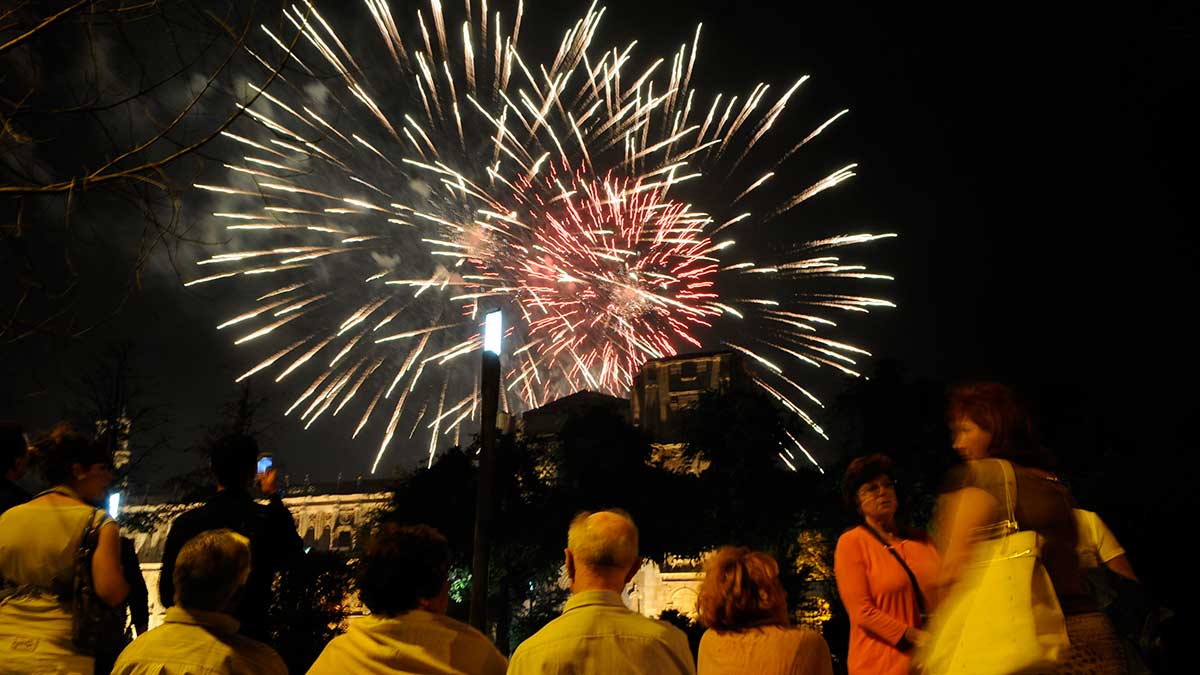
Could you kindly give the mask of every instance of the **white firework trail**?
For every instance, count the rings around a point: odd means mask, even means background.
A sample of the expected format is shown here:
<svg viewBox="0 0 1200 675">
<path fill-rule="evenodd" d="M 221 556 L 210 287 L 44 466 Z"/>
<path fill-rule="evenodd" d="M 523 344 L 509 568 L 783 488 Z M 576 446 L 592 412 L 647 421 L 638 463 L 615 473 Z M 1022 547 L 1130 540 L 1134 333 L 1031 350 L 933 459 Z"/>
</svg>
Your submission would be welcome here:
<svg viewBox="0 0 1200 675">
<path fill-rule="evenodd" d="M 891 279 L 826 252 L 877 241 L 895 234 L 846 234 L 791 245 L 792 256 L 767 262 L 725 259 L 737 246 L 718 232 L 747 232 L 855 176 L 856 163 L 781 197 L 772 187 L 788 184 L 786 160 L 847 113 L 843 110 L 809 131 L 798 143 L 767 143 L 809 77 L 801 77 L 782 92 L 760 82 L 747 95 L 705 94 L 692 87 L 701 30 L 670 57 L 638 59 L 634 42 L 622 48 L 596 44 L 605 10 L 593 4 L 565 34 L 549 64 L 530 63 L 519 48 L 524 3 L 511 24 L 484 2 L 465 1 L 462 25 L 436 0 L 404 22 L 384 0 L 365 0 L 361 23 L 376 29 L 371 39 L 351 42 L 339 35 L 317 6 L 306 0 L 285 13 L 294 35 L 279 37 L 264 29 L 266 47 L 299 37 L 290 67 L 248 107 L 237 128 L 223 134 L 231 145 L 227 182 L 194 186 L 221 196 L 224 207 L 212 216 L 253 247 L 217 254 L 199 263 L 210 273 L 188 282 L 238 288 L 278 277 L 279 281 L 217 327 L 246 347 L 286 336 L 241 375 L 302 380 L 288 414 L 298 409 L 306 426 L 360 405 L 352 437 L 371 426 L 381 431 L 371 470 L 377 470 L 406 415 L 412 419 L 409 435 L 428 432 L 427 457 L 431 464 L 440 438 L 457 438 L 478 409 L 477 365 L 468 356 L 479 350 L 482 309 L 503 308 L 508 316 L 504 405 L 527 409 L 584 388 L 625 396 L 642 363 L 721 341 L 747 358 L 758 386 L 824 437 L 808 406 L 822 406 L 793 370 L 796 365 L 857 376 L 855 356 L 869 356 L 862 348 L 818 333 L 838 327 L 834 316 L 894 306 L 884 298 L 828 292 L 828 280 L 883 281 Z M 779 458 L 794 469 L 792 448 L 785 447 Z M 792 438 L 807 459 L 820 468 L 812 454 Z"/>
</svg>

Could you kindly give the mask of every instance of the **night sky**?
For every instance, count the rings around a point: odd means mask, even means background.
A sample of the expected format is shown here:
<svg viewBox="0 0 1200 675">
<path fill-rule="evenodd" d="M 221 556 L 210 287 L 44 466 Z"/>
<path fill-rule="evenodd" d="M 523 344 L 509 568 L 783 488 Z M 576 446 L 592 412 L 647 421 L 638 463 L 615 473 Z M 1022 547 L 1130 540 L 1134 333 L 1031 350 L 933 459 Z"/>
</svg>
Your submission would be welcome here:
<svg viewBox="0 0 1200 675">
<path fill-rule="evenodd" d="M 853 254 L 898 281 L 881 292 L 900 306 L 854 328 L 856 337 L 879 357 L 897 361 L 910 376 L 946 383 L 967 376 L 999 377 L 1082 427 L 1099 425 L 1120 440 L 1135 477 L 1180 495 L 1193 492 L 1176 467 L 1193 467 L 1191 422 L 1197 416 L 1192 315 L 1196 245 L 1191 165 L 1200 150 L 1195 122 L 1197 21 L 1185 2 L 1127 7 L 1120 13 L 1022 3 L 980 6 L 897 3 L 787 3 L 770 10 L 764 2 L 609 2 L 600 43 L 638 39 L 672 48 L 689 39 L 697 21 L 705 23 L 698 66 L 701 87 L 747 91 L 759 78 L 783 89 L 803 73 L 814 77 L 789 109 L 819 118 L 847 106 L 852 112 L 813 147 L 813 167 L 859 162 L 858 177 L 796 210 L 797 218 L 765 238 L 805 240 L 811 232 L 894 231 L 902 236 Z M 217 291 L 186 291 L 160 251 L 114 318 L 77 340 L 38 335 L 2 346 L 0 414 L 42 429 L 72 408 L 71 381 L 112 342 L 131 341 L 147 395 L 168 413 L 174 458 L 163 456 L 163 471 L 190 461 L 182 454 L 238 393 L 232 382 L 249 364 L 213 326 L 228 315 L 228 299 Z M 378 444 L 373 434 L 348 443 L 352 421 L 338 417 L 302 433 L 294 420 L 280 420 L 270 429 L 270 444 L 293 476 L 325 481 L 364 473 Z M 553 44 L 585 4 L 530 2 L 521 42 L 530 50 L 540 34 Z M 94 248 L 98 280 L 78 292 L 83 305 L 110 307 L 121 280 L 108 260 L 125 254 L 111 241 Z M 295 395 L 265 386 L 256 391 L 268 397 L 273 419 Z M 423 450 L 399 446 L 389 467 L 416 460 Z M 190 244 L 179 249 L 185 263 L 213 252 Z M 109 204 L 98 211 L 111 218 L 137 218 Z M 416 11 L 394 2 L 398 18 Z"/>
</svg>

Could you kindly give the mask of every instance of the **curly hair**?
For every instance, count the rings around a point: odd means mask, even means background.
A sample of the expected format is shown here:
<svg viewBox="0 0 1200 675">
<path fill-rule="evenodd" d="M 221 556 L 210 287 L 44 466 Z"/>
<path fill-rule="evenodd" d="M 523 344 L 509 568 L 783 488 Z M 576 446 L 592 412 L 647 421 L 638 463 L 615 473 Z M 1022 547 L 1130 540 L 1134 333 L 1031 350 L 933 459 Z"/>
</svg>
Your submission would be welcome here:
<svg viewBox="0 0 1200 675">
<path fill-rule="evenodd" d="M 700 589 L 697 605 L 700 623 L 708 628 L 735 631 L 757 626 L 789 624 L 786 593 L 779 579 L 779 565 L 770 555 L 743 547 L 722 547 L 707 557 L 704 566 L 705 575 Z"/>
<path fill-rule="evenodd" d="M 1046 469 L 1053 468 L 1053 458 L 1038 440 L 1032 419 L 1026 407 L 1014 391 L 1005 385 L 993 382 L 970 382 L 954 386 L 949 392 L 947 410 L 947 421 L 951 426 L 958 419 L 968 419 L 992 435 L 989 451 L 991 457 L 1005 459 L 1024 466 Z"/>
<path fill-rule="evenodd" d="M 113 459 L 110 451 L 105 444 L 93 438 L 76 432 L 69 424 L 60 423 L 33 444 L 33 460 L 44 479 L 53 486 L 68 483 L 73 477 L 72 466 L 76 464 L 87 467 L 99 464 L 111 466 Z"/>
<path fill-rule="evenodd" d="M 373 614 L 393 616 L 419 607 L 419 600 L 436 597 L 447 580 L 450 562 L 450 549 L 447 539 L 435 529 L 426 525 L 401 526 L 388 522 L 380 531 L 371 536 L 365 548 L 365 553 L 358 566 L 357 578 L 361 599 Z"/>
</svg>

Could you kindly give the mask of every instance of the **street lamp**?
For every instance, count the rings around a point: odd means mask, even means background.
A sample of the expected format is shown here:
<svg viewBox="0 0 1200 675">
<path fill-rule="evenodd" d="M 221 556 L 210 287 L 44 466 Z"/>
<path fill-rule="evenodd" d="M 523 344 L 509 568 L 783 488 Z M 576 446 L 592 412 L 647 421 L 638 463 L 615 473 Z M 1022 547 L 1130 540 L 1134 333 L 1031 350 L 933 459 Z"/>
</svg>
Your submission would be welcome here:
<svg viewBox="0 0 1200 675">
<path fill-rule="evenodd" d="M 497 427 L 497 417 L 500 381 L 500 355 L 503 326 L 502 313 L 498 310 L 486 314 L 484 323 L 480 389 L 481 399 L 481 423 L 478 482 L 472 568 L 471 597 L 469 613 L 470 623 L 480 631 L 486 631 L 487 617 L 486 611 L 490 549 L 490 530 L 492 511 L 494 472 L 494 457 Z"/>
<path fill-rule="evenodd" d="M 484 352 L 493 354 L 498 357 L 500 353 L 501 338 L 503 331 L 503 323 L 502 314 L 499 310 L 488 313 L 485 317 L 484 330 Z"/>
</svg>

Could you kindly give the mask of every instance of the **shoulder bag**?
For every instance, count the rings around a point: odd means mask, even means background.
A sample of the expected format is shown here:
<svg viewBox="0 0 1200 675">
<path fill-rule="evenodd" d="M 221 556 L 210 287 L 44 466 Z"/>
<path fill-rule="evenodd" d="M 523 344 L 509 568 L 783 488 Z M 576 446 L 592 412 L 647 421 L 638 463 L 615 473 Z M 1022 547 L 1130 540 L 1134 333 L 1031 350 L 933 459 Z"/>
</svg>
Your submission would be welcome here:
<svg viewBox="0 0 1200 675">
<path fill-rule="evenodd" d="M 927 675 L 997 675 L 1051 671 L 1064 655 L 1069 644 L 1064 617 L 1049 576 L 1040 559 L 1042 543 L 1036 531 L 1019 531 L 1015 515 L 1016 479 L 1011 463 L 1003 460 L 999 461 L 1003 470 L 1007 520 L 999 524 L 998 535 L 975 543 L 972 559 L 934 615 L 929 625 L 930 639 L 916 653 L 914 659 L 917 669 Z"/>
<path fill-rule="evenodd" d="M 74 578 L 71 599 L 73 620 L 72 633 L 72 641 L 77 650 L 83 655 L 95 655 L 100 640 L 101 628 L 109 609 L 95 593 L 92 570 L 92 561 L 98 545 L 100 529 L 105 522 L 103 518 L 97 519 L 100 509 L 95 509 L 86 520 L 75 556 Z"/>
</svg>

